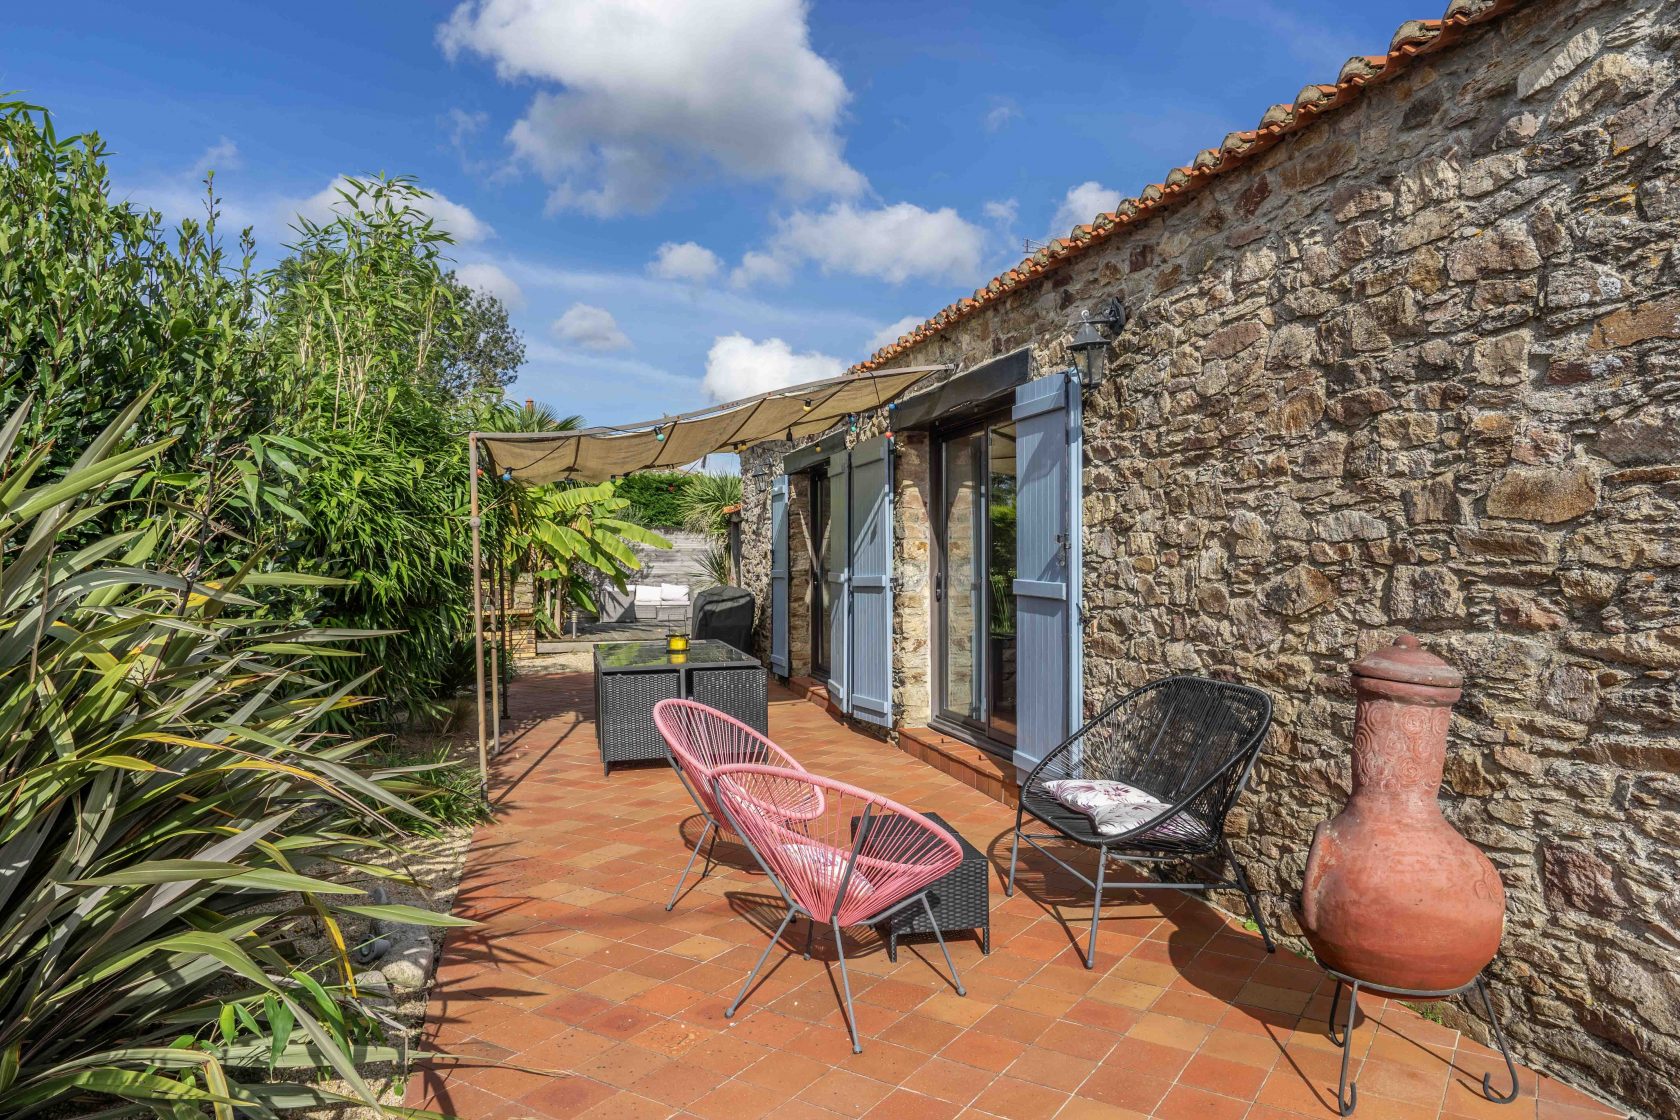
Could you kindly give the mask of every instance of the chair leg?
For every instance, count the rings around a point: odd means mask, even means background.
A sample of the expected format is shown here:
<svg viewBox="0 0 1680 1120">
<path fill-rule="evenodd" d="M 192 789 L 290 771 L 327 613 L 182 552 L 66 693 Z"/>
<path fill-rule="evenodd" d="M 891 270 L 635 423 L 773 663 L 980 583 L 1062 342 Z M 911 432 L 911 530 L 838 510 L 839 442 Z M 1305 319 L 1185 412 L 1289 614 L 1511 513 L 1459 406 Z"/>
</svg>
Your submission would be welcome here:
<svg viewBox="0 0 1680 1120">
<path fill-rule="evenodd" d="M 1099 862 L 1096 880 L 1088 948 L 1085 957 L 1084 965 L 1087 970 L 1094 969 L 1094 953 L 1103 897 L 1103 891 L 1108 854 L 1106 849 L 1098 848 Z"/>
<path fill-rule="evenodd" d="M 815 923 L 814 919 L 808 919 L 807 934 L 803 956 L 804 959 L 809 960 L 811 956 L 815 927 Z"/>
<path fill-rule="evenodd" d="M 1224 846 L 1227 860 L 1232 868 L 1239 887 L 1244 895 L 1252 916 L 1267 948 L 1268 952 L 1276 952 L 1276 946 L 1263 917 L 1255 894 L 1250 884 L 1243 865 L 1234 854 L 1228 842 Z"/>
<path fill-rule="evenodd" d="M 959 996 L 966 996 L 966 990 L 961 981 L 948 950 L 945 940 L 929 904 L 926 894 L 924 893 L 921 901 L 928 918 L 930 927 L 933 931 L 939 944 L 953 982 Z"/>
<path fill-rule="evenodd" d="M 788 925 L 796 915 L 796 909 L 791 906 L 747 978 L 735 1000 L 724 1012 L 725 1018 L 731 1018 L 748 993 L 757 975 L 765 963 L 771 951 L 779 942 Z"/>
<path fill-rule="evenodd" d="M 702 846 L 710 835 L 715 843 L 715 835 L 713 823 L 708 819 L 702 835 L 692 852 L 665 908 L 668 913 L 673 909 L 681 892 L 682 887 Z M 702 880 L 709 869 L 711 861 L 710 849 L 709 848 L 705 867 L 700 877 Z"/>
<path fill-rule="evenodd" d="M 1018 855 L 1021 833 L 1019 818 L 1013 835 L 1009 875 L 1006 886 L 1006 897 L 1012 897 L 1014 892 Z"/>
<path fill-rule="evenodd" d="M 854 1054 L 862 1053 L 854 1020 L 852 999 L 844 954 L 840 927 L 837 922 L 832 924 L 836 951 L 841 971 L 844 1000 L 843 1008 Z"/>
</svg>

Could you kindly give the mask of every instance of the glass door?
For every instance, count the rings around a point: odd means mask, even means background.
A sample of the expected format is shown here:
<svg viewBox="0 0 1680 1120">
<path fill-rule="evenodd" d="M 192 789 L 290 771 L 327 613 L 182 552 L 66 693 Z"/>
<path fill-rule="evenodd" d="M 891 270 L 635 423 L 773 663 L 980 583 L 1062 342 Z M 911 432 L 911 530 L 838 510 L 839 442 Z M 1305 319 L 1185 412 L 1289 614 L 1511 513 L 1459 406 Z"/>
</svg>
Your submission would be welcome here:
<svg viewBox="0 0 1680 1120">
<path fill-rule="evenodd" d="M 1016 469 L 1014 423 L 1001 419 L 950 436 L 940 443 L 938 505 L 935 525 L 940 545 L 936 582 L 936 629 L 938 638 L 937 709 L 942 719 L 978 733 L 978 737 L 1006 749 L 1013 744 L 1016 730 L 1015 545 Z"/>
<path fill-rule="evenodd" d="M 810 659 L 814 678 L 826 680 L 829 670 L 828 560 L 832 519 L 826 474 L 814 470 L 809 477 L 809 505 L 811 516 L 811 562 L 813 566 L 810 585 Z"/>
</svg>

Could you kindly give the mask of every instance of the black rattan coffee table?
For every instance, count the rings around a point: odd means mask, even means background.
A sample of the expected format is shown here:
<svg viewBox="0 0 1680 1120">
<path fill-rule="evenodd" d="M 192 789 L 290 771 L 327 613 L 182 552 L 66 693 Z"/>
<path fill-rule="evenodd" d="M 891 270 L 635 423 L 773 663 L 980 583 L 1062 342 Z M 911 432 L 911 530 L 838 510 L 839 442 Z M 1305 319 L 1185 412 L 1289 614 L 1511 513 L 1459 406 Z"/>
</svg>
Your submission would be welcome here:
<svg viewBox="0 0 1680 1120">
<path fill-rule="evenodd" d="M 990 953 L 989 911 L 989 860 L 936 812 L 921 813 L 956 839 L 964 854 L 960 864 L 928 888 L 928 899 L 939 930 L 943 935 L 962 930 L 975 930 L 984 953 Z M 908 935 L 934 933 L 926 912 L 917 905 L 902 910 L 877 926 L 878 930 L 887 940 L 889 961 L 896 962 L 899 938 Z"/>
<path fill-rule="evenodd" d="M 613 762 L 668 759 L 667 749 L 652 720 L 653 705 L 662 699 L 690 698 L 726 713 L 762 734 L 767 733 L 767 673 L 760 662 L 721 641 L 693 640 L 683 654 L 669 652 L 664 641 L 598 643 L 594 650 L 598 742 L 604 775 Z"/>
</svg>

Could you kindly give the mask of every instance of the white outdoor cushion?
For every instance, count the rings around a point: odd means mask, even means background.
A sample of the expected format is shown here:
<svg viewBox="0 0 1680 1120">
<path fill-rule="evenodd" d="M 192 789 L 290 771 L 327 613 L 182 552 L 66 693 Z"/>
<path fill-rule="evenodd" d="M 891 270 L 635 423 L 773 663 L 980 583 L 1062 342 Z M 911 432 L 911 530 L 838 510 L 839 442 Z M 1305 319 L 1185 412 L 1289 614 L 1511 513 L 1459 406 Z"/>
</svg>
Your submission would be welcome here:
<svg viewBox="0 0 1680 1120">
<path fill-rule="evenodd" d="M 1087 815 L 1099 836 L 1117 836 L 1130 831 L 1165 812 L 1170 806 L 1147 792 L 1122 782 L 1108 780 L 1064 779 L 1044 783 L 1044 787 L 1061 805 Z M 1206 836 L 1206 828 L 1187 814 L 1181 814 L 1152 831 L 1185 839 L 1200 839 Z"/>
<path fill-rule="evenodd" d="M 657 605 L 660 601 L 660 590 L 657 585 L 647 584 L 635 584 L 633 588 L 636 605 Z"/>
<path fill-rule="evenodd" d="M 684 603 L 688 601 L 688 589 L 685 585 L 669 584 L 660 584 L 659 589 L 659 601 L 666 603 Z"/>
</svg>

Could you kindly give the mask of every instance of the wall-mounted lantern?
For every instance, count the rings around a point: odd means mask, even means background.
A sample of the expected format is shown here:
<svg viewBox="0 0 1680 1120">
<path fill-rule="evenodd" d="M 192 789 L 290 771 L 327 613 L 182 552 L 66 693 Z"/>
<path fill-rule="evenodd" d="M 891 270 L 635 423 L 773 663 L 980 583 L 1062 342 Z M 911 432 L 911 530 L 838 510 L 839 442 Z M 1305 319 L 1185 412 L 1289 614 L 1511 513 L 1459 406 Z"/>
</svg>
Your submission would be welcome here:
<svg viewBox="0 0 1680 1120">
<path fill-rule="evenodd" d="M 1111 341 L 1101 328 L 1106 327 L 1116 335 L 1126 324 L 1126 313 L 1121 303 L 1116 297 L 1098 309 L 1098 314 L 1094 316 L 1089 309 L 1082 312 L 1080 325 L 1067 346 L 1074 356 L 1082 387 L 1087 390 L 1095 388 L 1105 373 L 1107 350 Z"/>
</svg>

